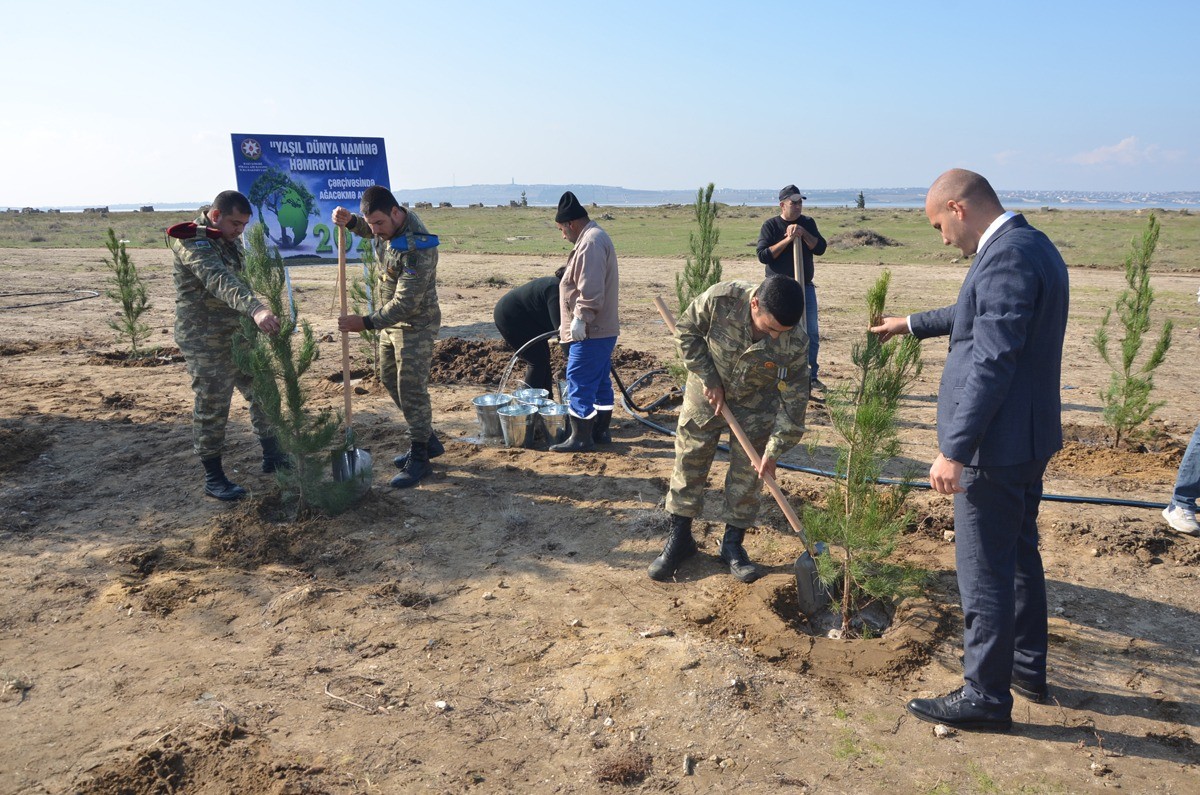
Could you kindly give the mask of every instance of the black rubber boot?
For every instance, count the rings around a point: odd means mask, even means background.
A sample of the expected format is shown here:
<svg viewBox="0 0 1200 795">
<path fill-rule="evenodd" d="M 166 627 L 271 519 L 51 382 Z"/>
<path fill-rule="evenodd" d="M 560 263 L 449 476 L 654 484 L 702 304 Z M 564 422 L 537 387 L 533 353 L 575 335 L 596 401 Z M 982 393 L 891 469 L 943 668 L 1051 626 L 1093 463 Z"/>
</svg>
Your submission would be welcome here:
<svg viewBox="0 0 1200 795">
<path fill-rule="evenodd" d="M 745 530 L 727 524 L 720 550 L 720 559 L 729 566 L 730 572 L 735 578 L 744 583 L 751 583 L 761 577 L 763 573 L 761 569 L 750 561 L 743 545 Z"/>
<path fill-rule="evenodd" d="M 396 488 L 408 488 L 416 486 L 424 478 L 433 473 L 429 460 L 429 448 L 428 443 L 419 443 L 413 442 L 404 469 L 392 479 L 390 485 Z"/>
<path fill-rule="evenodd" d="M 427 445 L 429 459 L 435 458 L 441 456 L 445 451 L 444 445 L 438 438 L 435 433 L 431 432 Z M 393 461 L 396 467 L 404 470 L 411 451 L 409 451 L 395 457 Z"/>
<path fill-rule="evenodd" d="M 684 561 L 696 554 L 698 550 L 691 532 L 692 518 L 671 514 L 672 531 L 662 552 L 648 567 L 648 573 L 651 579 L 658 581 L 669 581 Z"/>
<path fill-rule="evenodd" d="M 200 460 L 206 472 L 205 485 L 205 494 L 223 501 L 235 501 L 247 495 L 245 489 L 229 481 L 223 470 L 221 457 L 218 456 Z"/>
<path fill-rule="evenodd" d="M 263 473 L 272 473 L 278 470 L 290 470 L 292 466 L 291 459 L 281 448 L 275 437 L 260 439 L 263 453 L 262 468 Z"/>
<path fill-rule="evenodd" d="M 595 417 L 591 419 L 581 419 L 569 414 L 568 416 L 571 429 L 571 434 L 568 439 L 559 444 L 550 446 L 548 450 L 556 452 L 586 452 L 594 449 L 593 432 Z"/>
<path fill-rule="evenodd" d="M 612 409 L 608 410 L 598 410 L 594 419 L 594 423 L 592 437 L 595 444 L 609 444 L 613 441 L 609 430 L 612 414 Z"/>
</svg>

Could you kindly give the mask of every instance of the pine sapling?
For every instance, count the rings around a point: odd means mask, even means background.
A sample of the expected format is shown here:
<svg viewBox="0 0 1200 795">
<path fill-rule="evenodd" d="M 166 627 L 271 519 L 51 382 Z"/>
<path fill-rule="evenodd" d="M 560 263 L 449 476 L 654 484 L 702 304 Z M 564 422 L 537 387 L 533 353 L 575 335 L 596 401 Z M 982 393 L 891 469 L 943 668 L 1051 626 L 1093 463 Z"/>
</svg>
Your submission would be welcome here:
<svg viewBox="0 0 1200 795">
<path fill-rule="evenodd" d="M 350 300 L 354 314 L 369 315 L 374 307 L 374 297 L 380 294 L 383 273 L 379 263 L 375 256 L 373 248 L 367 240 L 367 245 L 361 247 L 362 273 L 355 273 L 348 286 Z M 381 367 L 379 354 L 380 332 L 376 330 L 364 330 L 360 334 L 363 351 L 377 379 L 381 378 Z"/>
<path fill-rule="evenodd" d="M 109 321 L 108 325 L 130 344 L 130 358 L 139 358 L 139 342 L 148 339 L 152 332 L 149 325 L 141 321 L 141 316 L 150 309 L 146 287 L 126 250 L 126 242 L 118 239 L 113 229 L 109 227 L 106 243 L 111 259 L 106 259 L 105 263 L 113 273 L 110 289 L 106 290 L 105 295 L 120 305 L 118 319 Z"/>
<path fill-rule="evenodd" d="M 1118 296 L 1116 309 L 1124 335 L 1120 342 L 1119 360 L 1110 351 L 1109 325 L 1113 308 L 1106 308 L 1092 341 L 1099 354 L 1112 371 L 1109 387 L 1099 394 L 1104 405 L 1103 418 L 1114 431 L 1114 448 L 1135 433 L 1166 401 L 1151 401 L 1154 372 L 1162 363 L 1171 344 L 1173 324 L 1169 318 L 1163 323 L 1158 339 L 1149 355 L 1139 367 L 1136 363 L 1151 325 L 1150 311 L 1154 300 L 1154 292 L 1150 285 L 1150 265 L 1160 235 L 1160 225 L 1155 215 L 1151 214 L 1143 234 L 1132 241 L 1131 250 L 1125 261 L 1125 279 L 1128 287 Z"/>
<path fill-rule="evenodd" d="M 277 249 L 268 249 L 264 227 L 260 224 L 250 228 L 246 262 L 246 277 L 251 288 L 280 320 L 282 330 L 275 336 L 260 334 L 251 319 L 243 318 L 241 333 L 235 337 L 234 356 L 239 368 L 253 377 L 252 390 L 274 429 L 281 448 L 290 455 L 293 467 L 276 471 L 284 502 L 291 507 L 295 516 L 307 514 L 314 508 L 330 514 L 340 513 L 352 505 L 356 497 L 356 485 L 353 481 L 339 482 L 329 479 L 331 454 L 346 450 L 339 415 L 327 408 L 313 409 L 308 404 L 308 395 L 300 380 L 318 357 L 317 343 L 310 325 L 302 320 L 297 346 L 296 324 L 284 303 L 286 294 L 284 264 Z"/>
<path fill-rule="evenodd" d="M 898 455 L 897 414 L 901 398 L 921 370 L 919 339 L 908 335 L 882 344 L 877 336 L 866 331 L 865 339 L 852 344 L 851 359 L 856 371 L 852 383 L 830 388 L 826 401 L 838 442 L 837 477 L 827 491 L 827 508 L 804 507 L 805 523 L 814 537 L 842 550 L 842 563 L 825 554 L 816 559 L 822 582 L 831 585 L 840 581 L 835 606 L 841 613 L 843 633 L 853 632 L 853 620 L 870 600 L 889 602 L 912 591 L 920 580 L 919 573 L 888 561 L 898 538 L 910 520 L 905 504 L 910 488 L 907 476 L 896 486 L 882 487 L 876 484 L 886 462 Z M 868 292 L 866 325 L 876 325 L 883 313 L 891 274 L 886 270 Z"/>
<path fill-rule="evenodd" d="M 715 252 L 721 233 L 716 223 L 719 207 L 711 201 L 715 185 L 710 182 L 707 187 L 699 189 L 694 207 L 697 229 L 689 234 L 689 246 L 691 254 L 686 260 L 683 274 L 676 274 L 675 283 L 680 314 L 686 309 L 692 301 L 710 287 L 721 281 L 722 270 L 720 259 Z"/>
</svg>

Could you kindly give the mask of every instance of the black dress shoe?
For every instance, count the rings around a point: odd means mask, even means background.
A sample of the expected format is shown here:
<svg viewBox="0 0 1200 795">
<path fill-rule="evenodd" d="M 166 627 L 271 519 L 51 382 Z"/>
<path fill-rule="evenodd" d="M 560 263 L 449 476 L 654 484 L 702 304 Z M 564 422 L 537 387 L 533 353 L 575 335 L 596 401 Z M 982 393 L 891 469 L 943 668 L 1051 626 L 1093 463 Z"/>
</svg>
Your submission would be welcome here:
<svg viewBox="0 0 1200 795">
<path fill-rule="evenodd" d="M 945 725 L 961 729 L 973 729 L 993 731 L 1007 731 L 1012 727 L 1011 716 L 1000 708 L 991 708 L 973 701 L 966 696 L 963 688 L 959 688 L 943 697 L 911 700 L 907 705 L 907 710 L 921 720 Z"/>
<path fill-rule="evenodd" d="M 1020 679 L 1014 676 L 1011 680 L 1010 685 L 1012 692 L 1034 703 L 1042 704 L 1048 696 L 1048 685 L 1044 683 L 1038 683 L 1031 680 Z"/>
</svg>

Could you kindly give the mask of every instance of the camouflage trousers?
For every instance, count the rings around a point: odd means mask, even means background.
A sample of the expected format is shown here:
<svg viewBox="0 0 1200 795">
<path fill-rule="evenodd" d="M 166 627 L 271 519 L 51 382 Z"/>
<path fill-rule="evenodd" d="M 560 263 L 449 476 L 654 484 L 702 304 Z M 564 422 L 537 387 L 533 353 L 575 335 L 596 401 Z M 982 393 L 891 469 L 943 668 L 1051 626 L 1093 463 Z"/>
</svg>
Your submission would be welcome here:
<svg viewBox="0 0 1200 795">
<path fill-rule="evenodd" d="M 251 389 L 251 378 L 240 371 L 233 362 L 231 350 L 232 336 L 222 335 L 205 340 L 205 345 L 193 345 L 177 339 L 195 395 L 193 413 L 193 449 L 202 460 L 222 455 L 233 390 L 237 389 L 249 403 L 250 418 L 255 433 L 260 439 L 274 437 L 274 432 L 264 412 L 254 399 Z"/>
<path fill-rule="evenodd" d="M 426 442 L 432 433 L 432 411 L 428 388 L 430 377 L 434 343 L 440 328 L 440 322 L 416 329 L 390 328 L 382 330 L 380 340 L 381 378 L 394 402 L 401 411 L 409 428 L 410 441 Z"/>
<path fill-rule="evenodd" d="M 719 440 L 728 427 L 722 416 L 705 416 L 698 412 L 681 411 L 675 439 L 675 462 L 666 501 L 666 510 L 672 514 L 695 518 L 701 516 L 708 477 Z M 721 518 L 727 524 L 743 529 L 754 526 L 757 515 L 761 482 L 744 450 L 729 432 L 730 460 L 724 483 L 725 509 Z M 729 407 L 758 452 L 764 450 L 774 425 L 775 415 Z"/>
</svg>

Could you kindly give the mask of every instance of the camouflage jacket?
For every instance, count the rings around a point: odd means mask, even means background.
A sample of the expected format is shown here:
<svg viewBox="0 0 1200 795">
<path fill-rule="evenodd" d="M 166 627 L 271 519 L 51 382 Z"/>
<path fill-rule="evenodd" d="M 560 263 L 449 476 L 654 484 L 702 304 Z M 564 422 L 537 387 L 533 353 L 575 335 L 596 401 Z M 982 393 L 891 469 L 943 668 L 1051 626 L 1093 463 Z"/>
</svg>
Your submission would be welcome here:
<svg viewBox="0 0 1200 795">
<path fill-rule="evenodd" d="M 230 334 L 238 328 L 240 316 L 250 316 L 263 306 L 243 280 L 244 264 L 244 249 L 240 240 L 208 239 L 201 228 L 193 239 L 169 238 L 169 245 L 174 255 L 174 279 L 176 287 L 176 342 L 182 345 L 190 341 L 202 342 L 211 335 Z M 209 226 L 211 222 L 206 213 L 195 220 L 199 228 Z"/>
<path fill-rule="evenodd" d="M 440 323 L 441 316 L 436 287 L 437 247 L 417 248 L 413 235 L 430 235 L 420 218 L 411 210 L 406 210 L 406 221 L 393 239 L 388 241 L 377 239 L 372 240 L 376 257 L 385 270 L 381 294 L 374 313 L 368 316 L 367 328 L 380 329 L 395 326 L 410 329 L 416 329 Z M 347 226 L 350 232 L 371 239 L 372 233 L 365 219 L 356 214 Z"/>
<path fill-rule="evenodd" d="M 756 416 L 773 429 L 764 455 L 776 460 L 798 443 L 804 433 L 809 390 L 807 353 L 808 341 L 804 330 L 797 326 L 774 340 L 768 335 L 756 342 L 752 335 L 750 303 L 757 286 L 749 282 L 734 281 L 717 284 L 696 298 L 679 319 L 677 326 L 677 342 L 685 365 L 689 372 L 683 414 L 698 419 L 712 416 L 712 410 L 702 394 L 705 387 L 723 387 L 726 401 L 739 417 Z"/>
</svg>

